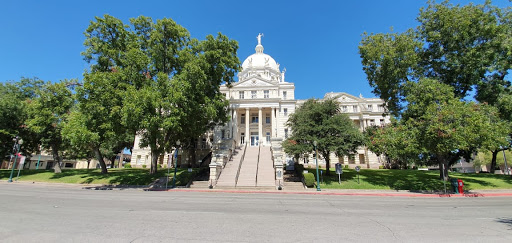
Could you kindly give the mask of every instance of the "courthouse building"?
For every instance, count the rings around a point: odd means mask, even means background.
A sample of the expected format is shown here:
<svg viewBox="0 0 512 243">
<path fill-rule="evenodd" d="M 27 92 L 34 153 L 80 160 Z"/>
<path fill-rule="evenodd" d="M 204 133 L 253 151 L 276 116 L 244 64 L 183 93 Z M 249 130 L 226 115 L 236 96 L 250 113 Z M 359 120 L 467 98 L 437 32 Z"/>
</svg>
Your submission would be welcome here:
<svg viewBox="0 0 512 243">
<path fill-rule="evenodd" d="M 203 150 L 222 146 L 227 147 L 233 145 L 237 147 L 250 146 L 270 146 L 272 139 L 277 138 L 286 139 L 293 131 L 285 125 L 289 117 L 305 100 L 295 100 L 295 84 L 285 78 L 286 69 L 282 69 L 276 60 L 264 52 L 264 48 L 261 42 L 262 35 L 258 35 L 255 53 L 246 58 L 242 64 L 242 68 L 238 75 L 238 81 L 229 85 L 222 85 L 220 90 L 229 102 L 231 119 L 223 126 L 219 126 L 199 140 L 197 147 Z M 341 104 L 341 111 L 348 114 L 356 126 L 363 130 L 368 126 L 389 124 L 389 116 L 383 116 L 384 112 L 383 100 L 376 98 L 364 98 L 360 95 L 356 96 L 341 92 L 326 93 L 324 98 L 337 98 Z M 362 146 L 357 154 L 343 158 L 336 158 L 333 153 L 331 160 L 334 163 L 339 162 L 353 166 L 360 165 L 364 168 L 377 168 L 382 164 L 382 160 Z M 132 166 L 138 166 L 144 164 L 149 166 L 151 157 L 149 148 L 140 148 L 138 144 L 140 139 L 136 138 L 132 158 Z M 164 158 L 169 158 L 166 154 L 159 162 L 164 163 Z M 309 158 L 305 158 L 302 162 L 307 162 Z"/>
</svg>

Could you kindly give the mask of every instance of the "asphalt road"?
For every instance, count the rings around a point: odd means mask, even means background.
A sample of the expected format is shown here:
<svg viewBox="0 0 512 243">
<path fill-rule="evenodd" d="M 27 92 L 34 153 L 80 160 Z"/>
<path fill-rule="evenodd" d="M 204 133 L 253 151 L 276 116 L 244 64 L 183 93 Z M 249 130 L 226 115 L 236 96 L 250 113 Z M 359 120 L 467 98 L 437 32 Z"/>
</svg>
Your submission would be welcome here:
<svg viewBox="0 0 512 243">
<path fill-rule="evenodd" d="M 512 197 L 476 198 L 419 198 L 315 195 L 211 193 L 207 192 L 147 192 L 136 190 L 121 190 L 101 191 L 85 190 L 75 186 L 58 186 L 0 183 L 0 242 L 7 242 L 371 242 L 512 242 Z"/>
</svg>

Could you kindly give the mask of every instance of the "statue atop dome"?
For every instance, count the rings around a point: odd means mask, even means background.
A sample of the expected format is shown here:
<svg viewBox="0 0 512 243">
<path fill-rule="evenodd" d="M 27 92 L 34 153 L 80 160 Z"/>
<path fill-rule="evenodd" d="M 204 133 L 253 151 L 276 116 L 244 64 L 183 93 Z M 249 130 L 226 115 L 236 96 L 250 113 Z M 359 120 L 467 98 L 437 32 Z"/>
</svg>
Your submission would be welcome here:
<svg viewBox="0 0 512 243">
<path fill-rule="evenodd" d="M 261 45 L 261 37 L 265 36 L 261 33 L 259 33 L 257 37 L 258 43 L 258 45 Z"/>
</svg>

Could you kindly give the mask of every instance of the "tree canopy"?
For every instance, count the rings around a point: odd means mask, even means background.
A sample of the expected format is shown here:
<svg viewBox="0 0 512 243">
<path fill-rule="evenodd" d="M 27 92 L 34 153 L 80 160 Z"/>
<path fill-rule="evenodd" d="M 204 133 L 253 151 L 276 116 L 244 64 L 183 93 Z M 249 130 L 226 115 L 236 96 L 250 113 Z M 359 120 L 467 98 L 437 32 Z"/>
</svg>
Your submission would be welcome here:
<svg viewBox="0 0 512 243">
<path fill-rule="evenodd" d="M 338 156 L 343 156 L 355 153 L 357 148 L 363 144 L 364 138 L 362 134 L 347 115 L 340 112 L 339 102 L 334 99 L 319 100 L 309 99 L 296 110 L 289 118 L 287 124 L 291 129 L 292 133 L 288 140 L 284 142 L 284 147 L 285 152 L 290 154 L 305 153 L 310 153 L 314 152 L 313 142 L 316 141 L 318 151 L 326 161 L 326 173 L 329 174 L 330 162 L 330 155 L 332 151 Z"/>
<path fill-rule="evenodd" d="M 86 32 L 84 57 L 91 65 L 90 78 L 94 88 L 98 87 L 94 79 L 106 84 L 113 89 L 112 99 L 119 104 L 112 114 L 116 116 L 128 130 L 141 136 L 140 147 L 149 147 L 151 151 L 151 173 L 156 173 L 158 159 L 161 154 L 172 149 L 178 140 L 182 141 L 200 136 L 215 124 L 227 121 L 227 102 L 219 89 L 222 83 L 231 83 L 240 63 L 236 53 L 238 46 L 237 42 L 229 39 L 220 33 L 215 37 L 210 35 L 201 41 L 190 37 L 189 31 L 169 18 L 160 19 L 155 22 L 150 18 L 142 16 L 130 19 L 130 25 L 126 25 L 120 20 L 108 15 L 93 20 Z"/>
</svg>

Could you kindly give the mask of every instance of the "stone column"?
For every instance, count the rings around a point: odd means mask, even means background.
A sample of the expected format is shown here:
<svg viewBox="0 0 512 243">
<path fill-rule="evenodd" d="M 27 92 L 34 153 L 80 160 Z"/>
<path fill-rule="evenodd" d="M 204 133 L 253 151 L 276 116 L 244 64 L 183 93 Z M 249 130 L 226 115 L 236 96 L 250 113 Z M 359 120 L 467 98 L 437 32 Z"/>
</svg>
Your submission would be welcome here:
<svg viewBox="0 0 512 243">
<path fill-rule="evenodd" d="M 258 134 L 259 140 L 258 144 L 261 144 L 262 142 L 262 134 L 263 136 L 262 131 L 262 107 L 259 107 L 258 110 Z"/>
<path fill-rule="evenodd" d="M 249 118 L 250 114 L 249 112 L 249 108 L 246 108 L 245 125 L 246 125 L 245 130 L 245 143 L 250 143 L 250 139 L 249 126 Z"/>
<path fill-rule="evenodd" d="M 271 122 L 271 127 L 270 131 L 271 133 L 271 137 L 276 137 L 275 130 L 275 108 L 271 108 L 271 116 L 270 114 Z"/>
</svg>

